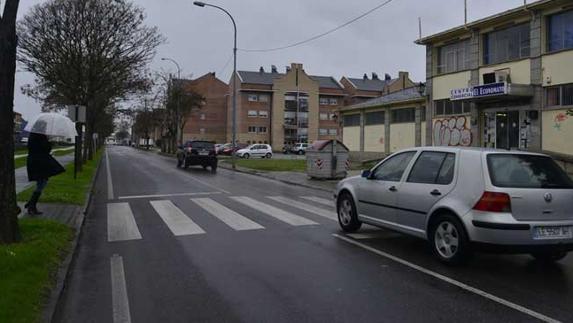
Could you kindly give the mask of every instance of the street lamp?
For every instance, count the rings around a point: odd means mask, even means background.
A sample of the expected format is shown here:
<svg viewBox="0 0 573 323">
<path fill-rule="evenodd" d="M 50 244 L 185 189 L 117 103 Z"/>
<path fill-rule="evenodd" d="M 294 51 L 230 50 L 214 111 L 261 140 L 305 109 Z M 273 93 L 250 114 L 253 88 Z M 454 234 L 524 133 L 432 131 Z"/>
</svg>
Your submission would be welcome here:
<svg viewBox="0 0 573 323">
<path fill-rule="evenodd" d="M 232 144 L 233 148 L 232 159 L 232 168 L 235 169 L 236 167 L 236 158 L 235 154 L 236 144 L 236 105 L 237 97 L 236 99 L 237 87 L 236 79 L 237 69 L 237 29 L 235 21 L 231 14 L 228 11 L 221 7 L 203 2 L 199 1 L 194 1 L 193 4 L 199 7 L 204 7 L 206 6 L 215 8 L 220 10 L 227 14 L 231 20 L 233 24 L 234 30 L 234 37 L 233 58 L 234 62 L 233 69 L 233 85 L 232 108 Z"/>
<path fill-rule="evenodd" d="M 176 136 L 177 136 L 176 140 L 178 145 L 182 145 L 182 130 L 179 123 L 180 123 L 180 117 L 179 117 L 181 112 L 180 109 L 181 109 L 180 102 L 180 97 L 183 93 L 179 93 L 177 99 L 177 111 L 176 115 L 177 117 L 177 127 Z M 176 65 L 178 78 L 178 82 L 181 82 L 181 70 L 180 66 L 174 59 L 170 58 L 164 58 L 166 57 L 160 59 L 163 61 L 168 61 L 173 63 Z"/>
</svg>

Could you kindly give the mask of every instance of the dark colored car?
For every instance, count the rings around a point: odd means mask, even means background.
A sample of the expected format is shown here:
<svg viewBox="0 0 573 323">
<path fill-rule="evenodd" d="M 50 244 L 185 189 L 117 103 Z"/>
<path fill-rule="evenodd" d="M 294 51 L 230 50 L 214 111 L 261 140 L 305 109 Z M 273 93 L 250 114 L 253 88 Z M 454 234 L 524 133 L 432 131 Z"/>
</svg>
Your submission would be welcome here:
<svg viewBox="0 0 573 323">
<path fill-rule="evenodd" d="M 181 167 L 188 168 L 189 166 L 200 165 L 205 169 L 210 166 L 212 172 L 216 172 L 218 161 L 215 150 L 215 143 L 207 141 L 188 141 L 182 146 L 180 146 L 177 152 L 177 167 Z"/>
<path fill-rule="evenodd" d="M 219 152 L 220 155 L 232 156 L 238 150 L 246 148 L 248 146 L 247 144 L 237 143 L 235 148 L 232 147 L 232 144 L 225 144 Z"/>
</svg>

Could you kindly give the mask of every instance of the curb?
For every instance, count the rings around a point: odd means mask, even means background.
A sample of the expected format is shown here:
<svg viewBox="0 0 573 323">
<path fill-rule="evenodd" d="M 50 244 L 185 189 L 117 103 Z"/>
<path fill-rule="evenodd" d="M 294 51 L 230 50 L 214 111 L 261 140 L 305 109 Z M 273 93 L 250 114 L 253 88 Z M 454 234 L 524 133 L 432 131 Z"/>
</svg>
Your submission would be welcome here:
<svg viewBox="0 0 573 323">
<path fill-rule="evenodd" d="M 90 188 L 86 194 L 86 201 L 82 208 L 83 209 L 73 224 L 73 228 L 75 232 L 70 251 L 60 266 L 56 275 L 56 282 L 49 295 L 47 304 L 44 307 L 41 317 L 41 322 L 53 322 L 64 290 L 70 274 L 70 269 L 76 258 L 78 244 L 81 236 L 85 218 L 93 198 L 96 180 L 99 175 L 102 166 L 103 155 L 98 164 L 95 174 L 90 183 Z"/>
<path fill-rule="evenodd" d="M 224 163 L 220 163 L 218 167 L 245 174 L 261 177 L 280 182 L 291 185 L 293 185 L 313 189 L 331 193 L 335 190 L 333 189 L 328 189 L 323 187 L 306 184 L 301 183 L 293 181 L 286 180 L 273 177 L 260 172 L 248 170 L 237 168 L 234 170 L 229 166 Z"/>
</svg>

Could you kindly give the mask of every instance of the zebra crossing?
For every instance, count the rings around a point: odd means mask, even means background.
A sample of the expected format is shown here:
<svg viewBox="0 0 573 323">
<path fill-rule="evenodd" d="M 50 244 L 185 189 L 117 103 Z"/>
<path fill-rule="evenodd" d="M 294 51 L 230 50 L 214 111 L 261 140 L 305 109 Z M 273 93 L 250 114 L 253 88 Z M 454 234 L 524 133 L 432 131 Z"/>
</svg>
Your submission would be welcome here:
<svg viewBox="0 0 573 323">
<path fill-rule="evenodd" d="M 337 220 L 333 202 L 323 198 L 308 196 L 301 196 L 297 199 L 283 196 L 269 196 L 258 199 L 245 196 L 227 196 L 224 201 L 222 197 L 216 200 L 210 197 L 192 197 L 188 199 L 197 207 L 186 213 L 170 200 L 166 199 L 160 200 L 151 200 L 147 202 L 174 236 L 186 236 L 207 234 L 210 228 L 203 228 L 192 219 L 200 212 L 195 212 L 199 209 L 203 210 L 203 214 L 208 214 L 233 230 L 238 231 L 263 230 L 267 229 L 253 218 L 253 214 L 265 216 L 271 221 L 280 222 L 292 226 L 315 226 L 320 224 L 311 218 L 317 216 L 333 221 Z M 133 212 L 129 202 L 115 202 L 107 204 L 107 216 L 108 242 L 126 241 L 143 239 Z M 304 216 L 290 210 L 301 210 Z M 237 209 L 237 205 L 241 205 L 242 211 Z M 246 207 L 252 211 L 246 212 Z"/>
</svg>

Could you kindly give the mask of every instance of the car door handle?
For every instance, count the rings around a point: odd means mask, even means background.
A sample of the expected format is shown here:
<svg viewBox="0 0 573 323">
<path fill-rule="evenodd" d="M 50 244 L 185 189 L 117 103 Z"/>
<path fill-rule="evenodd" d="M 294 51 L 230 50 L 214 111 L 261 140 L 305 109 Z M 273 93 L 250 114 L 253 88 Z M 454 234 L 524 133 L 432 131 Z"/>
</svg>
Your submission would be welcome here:
<svg viewBox="0 0 573 323">
<path fill-rule="evenodd" d="M 429 193 L 434 196 L 440 196 L 441 194 L 441 192 L 439 190 L 435 189 Z"/>
<path fill-rule="evenodd" d="M 389 189 L 389 191 L 396 192 L 397 190 L 397 188 L 395 186 L 391 186 Z"/>
</svg>

